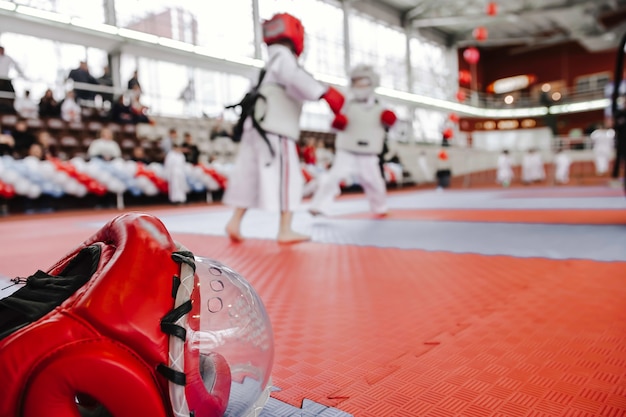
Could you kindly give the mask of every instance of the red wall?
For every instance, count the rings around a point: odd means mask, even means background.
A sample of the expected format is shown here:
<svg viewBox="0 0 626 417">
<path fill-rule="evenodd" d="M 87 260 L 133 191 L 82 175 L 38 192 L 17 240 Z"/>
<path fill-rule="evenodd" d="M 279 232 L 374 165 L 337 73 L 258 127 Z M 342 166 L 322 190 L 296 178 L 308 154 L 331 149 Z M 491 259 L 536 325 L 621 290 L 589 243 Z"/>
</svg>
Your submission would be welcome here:
<svg viewBox="0 0 626 417">
<path fill-rule="evenodd" d="M 516 49 L 521 49 L 521 47 L 480 50 L 481 56 L 476 68 L 478 87 L 479 91 L 484 91 L 487 85 L 501 78 L 525 74 L 533 74 L 537 76 L 537 83 L 559 80 L 564 79 L 568 86 L 572 86 L 576 77 L 584 75 L 607 71 L 613 73 L 616 60 L 616 50 L 610 50 L 591 53 L 575 42 L 530 50 L 522 53 L 516 53 Z M 463 50 L 459 50 L 459 63 L 460 69 L 469 69 L 469 65 L 463 60 L 462 54 Z"/>
<path fill-rule="evenodd" d="M 516 47 L 480 50 L 481 58 L 476 66 L 477 86 L 478 91 L 485 91 L 486 86 L 499 79 L 507 77 L 525 74 L 533 74 L 537 76 L 536 85 L 551 81 L 564 80 L 567 86 L 573 86 L 577 77 L 607 71 L 613 74 L 616 61 L 616 50 L 608 50 L 591 53 L 575 42 L 570 42 L 562 44 L 519 52 L 522 47 Z M 557 116 L 557 126 L 558 134 L 565 135 L 572 129 L 579 128 L 584 130 L 595 124 L 603 122 L 603 110 L 562 115 Z M 462 56 L 463 48 L 459 52 L 459 68 L 470 70 L 470 66 L 465 62 Z M 538 125 L 544 124 L 545 120 L 537 119 Z"/>
</svg>

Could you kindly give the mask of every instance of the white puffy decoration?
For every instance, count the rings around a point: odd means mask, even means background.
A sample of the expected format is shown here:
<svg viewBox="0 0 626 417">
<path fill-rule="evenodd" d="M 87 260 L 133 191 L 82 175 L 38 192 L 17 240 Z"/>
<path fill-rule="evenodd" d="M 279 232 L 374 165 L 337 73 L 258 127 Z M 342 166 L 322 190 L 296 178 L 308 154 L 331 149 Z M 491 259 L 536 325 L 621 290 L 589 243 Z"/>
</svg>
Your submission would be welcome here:
<svg viewBox="0 0 626 417">
<path fill-rule="evenodd" d="M 37 174 L 41 172 L 40 169 L 40 161 L 37 157 L 33 156 L 28 156 L 23 159 L 23 163 L 29 173 L 35 173 Z"/>
<path fill-rule="evenodd" d="M 68 174 L 62 171 L 57 171 L 53 174 L 52 179 L 53 181 L 58 184 L 65 184 L 68 180 L 70 178 Z"/>
<path fill-rule="evenodd" d="M 201 168 L 197 167 L 196 167 L 198 172 L 200 176 L 201 181 L 204 185 L 207 188 L 211 191 L 216 191 L 220 189 L 220 187 L 216 180 L 210 175 L 202 170 Z"/>
<path fill-rule="evenodd" d="M 20 195 L 27 196 L 31 185 L 31 184 L 27 179 L 23 177 L 19 177 L 13 185 L 16 193 Z"/>
<path fill-rule="evenodd" d="M 66 182 L 66 183 L 62 184 L 63 191 L 67 194 L 72 195 L 77 195 L 78 189 L 78 182 L 72 179 L 71 179 Z"/>
<path fill-rule="evenodd" d="M 49 161 L 41 161 L 39 168 L 41 175 L 45 178 L 50 179 L 53 174 L 54 174 L 55 170 L 55 168 L 53 164 Z"/>
<path fill-rule="evenodd" d="M 42 191 L 47 194 L 55 194 L 56 187 L 55 184 L 49 181 L 47 181 L 42 184 Z"/>
<path fill-rule="evenodd" d="M 102 171 L 99 176 L 98 181 L 101 183 L 105 184 L 109 182 L 114 179 L 115 179 L 115 176 L 111 173 L 106 171 Z"/>
<path fill-rule="evenodd" d="M 95 179 L 98 174 L 100 170 L 98 166 L 94 163 L 90 161 L 86 166 L 85 170 L 87 174 L 88 175 L 93 178 Z"/>
<path fill-rule="evenodd" d="M 32 199 L 36 199 L 37 198 L 41 195 L 42 191 L 41 187 L 37 186 L 39 185 L 33 184 L 31 183 L 26 194 L 26 196 Z"/>
<path fill-rule="evenodd" d="M 9 168 L 3 172 L 2 180 L 4 181 L 4 182 L 12 185 L 15 186 L 16 182 L 21 178 L 19 174 L 15 171 Z"/>
<path fill-rule="evenodd" d="M 160 177 L 164 177 L 164 168 L 163 164 L 157 162 L 153 162 L 148 165 L 148 168 Z"/>
<path fill-rule="evenodd" d="M 129 160 L 125 163 L 123 171 L 128 176 L 134 177 L 137 171 L 137 163 L 134 161 Z"/>
<path fill-rule="evenodd" d="M 78 182 L 77 187 L 76 194 L 74 194 L 78 197 L 84 197 L 87 193 L 87 189 L 83 184 L 79 183 Z"/>
<path fill-rule="evenodd" d="M 155 184 L 148 178 L 144 176 L 140 176 L 138 177 L 137 178 L 137 184 L 143 194 L 150 196 L 155 196 L 158 192 L 158 190 Z"/>
<path fill-rule="evenodd" d="M 127 187 L 126 186 L 122 181 L 116 178 L 112 177 L 109 181 L 105 183 L 106 188 L 111 192 L 116 194 L 125 192 Z"/>
<path fill-rule="evenodd" d="M 79 157 L 75 157 L 70 160 L 70 162 L 78 171 L 82 172 L 86 169 L 87 163 L 83 158 Z"/>
<path fill-rule="evenodd" d="M 117 158 L 107 163 L 116 171 L 124 171 L 126 166 L 126 161 L 120 158 Z"/>
</svg>

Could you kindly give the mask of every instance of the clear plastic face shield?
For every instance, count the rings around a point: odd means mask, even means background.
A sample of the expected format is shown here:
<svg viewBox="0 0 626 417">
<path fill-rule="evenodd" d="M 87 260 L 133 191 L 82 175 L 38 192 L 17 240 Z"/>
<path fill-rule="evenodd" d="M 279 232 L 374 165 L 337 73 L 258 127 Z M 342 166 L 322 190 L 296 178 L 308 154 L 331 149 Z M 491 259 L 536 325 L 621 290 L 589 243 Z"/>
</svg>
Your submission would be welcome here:
<svg viewBox="0 0 626 417">
<path fill-rule="evenodd" d="M 356 100 L 367 100 L 374 92 L 374 87 L 371 79 L 367 77 L 357 77 L 351 79 L 351 90 Z"/>
<path fill-rule="evenodd" d="M 271 386 L 270 376 L 274 355 L 274 340 L 270 321 L 260 297 L 243 277 L 228 267 L 215 260 L 195 256 L 195 271 L 187 264 L 181 265 L 181 283 L 177 291 L 176 304 L 191 299 L 191 311 L 178 322 L 186 331 L 185 342 L 176 337 L 170 337 L 170 367 L 185 373 L 187 380 L 185 385 L 170 384 L 170 397 L 175 417 L 188 415 L 192 409 L 198 417 L 208 415 L 215 410 L 209 403 L 216 399 L 216 404 L 227 402 L 223 416 L 251 417 L 257 416 L 269 397 Z"/>
<path fill-rule="evenodd" d="M 262 407 L 269 397 L 270 377 L 274 354 L 273 334 L 269 318 L 259 296 L 245 279 L 226 266 L 209 258 L 195 257 L 198 282 L 200 314 L 197 321 L 199 328 L 195 329 L 189 328 L 188 349 L 199 351 L 201 357 L 217 353 L 224 357 L 230 368 L 231 384 L 229 401 L 225 416 L 247 416 L 258 407 Z M 205 380 L 205 385 L 211 385 L 211 380 Z M 210 372 L 206 377 L 211 378 Z"/>
</svg>

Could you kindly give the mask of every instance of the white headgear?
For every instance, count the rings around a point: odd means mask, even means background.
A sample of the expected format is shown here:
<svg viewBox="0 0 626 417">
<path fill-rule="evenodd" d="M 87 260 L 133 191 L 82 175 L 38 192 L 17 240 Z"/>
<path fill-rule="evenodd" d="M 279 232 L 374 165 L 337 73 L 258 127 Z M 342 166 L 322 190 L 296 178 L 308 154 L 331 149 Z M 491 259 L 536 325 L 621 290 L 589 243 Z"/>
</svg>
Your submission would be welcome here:
<svg viewBox="0 0 626 417">
<path fill-rule="evenodd" d="M 350 72 L 350 82 L 351 90 L 354 92 L 357 99 L 364 99 L 373 94 L 375 88 L 378 87 L 380 80 L 372 65 L 360 64 L 352 68 Z M 362 81 L 366 81 L 365 84 L 361 84 Z"/>
</svg>

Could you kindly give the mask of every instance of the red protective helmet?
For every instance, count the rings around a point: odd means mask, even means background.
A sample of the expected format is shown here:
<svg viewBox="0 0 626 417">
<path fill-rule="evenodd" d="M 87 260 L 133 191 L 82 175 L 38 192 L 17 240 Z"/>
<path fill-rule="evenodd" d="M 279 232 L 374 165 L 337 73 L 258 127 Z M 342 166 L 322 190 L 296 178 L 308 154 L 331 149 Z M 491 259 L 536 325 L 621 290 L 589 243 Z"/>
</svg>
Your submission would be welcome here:
<svg viewBox="0 0 626 417">
<path fill-rule="evenodd" d="M 287 40 L 291 41 L 295 49 L 296 56 L 300 56 L 304 48 L 304 27 L 299 19 L 287 13 L 280 13 L 275 15 L 269 20 L 262 22 L 263 38 L 264 41 L 268 46 L 282 40 Z"/>
<path fill-rule="evenodd" d="M 157 417 L 181 416 L 217 417 L 225 414 L 244 416 L 262 407 L 269 396 L 271 367 L 273 359 L 273 337 L 269 320 L 259 297 L 242 277 L 219 262 L 195 256 L 173 240 L 161 220 L 147 214 L 128 213 L 118 216 L 64 257 L 46 272 L 39 271 L 27 279 L 25 285 L 10 296 L 0 299 L 0 375 L 5 382 L 0 400 L 0 417 L 81 417 L 83 411 L 91 414 L 105 412 L 116 417 L 150 416 Z"/>
</svg>

